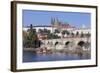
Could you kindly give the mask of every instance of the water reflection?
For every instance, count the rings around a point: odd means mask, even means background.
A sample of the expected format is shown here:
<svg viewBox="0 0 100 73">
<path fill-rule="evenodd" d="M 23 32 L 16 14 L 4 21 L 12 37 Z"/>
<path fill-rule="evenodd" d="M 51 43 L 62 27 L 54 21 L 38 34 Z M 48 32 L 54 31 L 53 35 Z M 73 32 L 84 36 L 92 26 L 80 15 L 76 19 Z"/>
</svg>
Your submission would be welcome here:
<svg viewBox="0 0 100 73">
<path fill-rule="evenodd" d="M 50 54 L 45 54 L 47 53 L 42 54 L 38 54 L 28 51 L 24 51 L 23 54 L 23 62 L 34 62 L 47 61 L 56 61 L 69 60 L 77 60 L 90 59 L 90 54 L 85 52 L 83 53 L 76 53 L 78 54 L 74 53 L 73 54 L 71 53 L 63 53 L 57 52 Z"/>
</svg>

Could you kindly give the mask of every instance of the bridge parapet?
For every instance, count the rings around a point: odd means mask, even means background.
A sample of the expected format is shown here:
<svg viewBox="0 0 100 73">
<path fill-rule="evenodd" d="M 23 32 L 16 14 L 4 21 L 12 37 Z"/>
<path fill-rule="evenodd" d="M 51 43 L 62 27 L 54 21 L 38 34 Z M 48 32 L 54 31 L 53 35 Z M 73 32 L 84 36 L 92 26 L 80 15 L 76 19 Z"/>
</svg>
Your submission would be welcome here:
<svg viewBox="0 0 100 73">
<path fill-rule="evenodd" d="M 55 39 L 43 40 L 44 42 L 45 40 L 45 44 L 53 44 L 53 45 L 57 42 L 63 44 L 65 44 L 67 42 L 72 42 L 76 44 L 81 41 L 86 42 L 91 42 L 91 38 L 65 38 L 61 39 Z"/>
</svg>

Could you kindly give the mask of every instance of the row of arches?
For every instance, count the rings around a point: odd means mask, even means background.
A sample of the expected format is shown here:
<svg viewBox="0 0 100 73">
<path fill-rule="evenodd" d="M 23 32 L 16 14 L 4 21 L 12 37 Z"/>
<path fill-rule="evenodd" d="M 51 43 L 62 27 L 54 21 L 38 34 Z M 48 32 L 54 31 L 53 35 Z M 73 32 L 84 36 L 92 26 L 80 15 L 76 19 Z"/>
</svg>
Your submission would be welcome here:
<svg viewBox="0 0 100 73">
<path fill-rule="evenodd" d="M 90 50 L 91 48 L 91 43 L 89 42 L 79 41 L 79 42 L 75 44 L 74 42 L 68 41 L 64 43 L 62 47 L 64 49 L 68 49 L 73 50 L 75 49 L 80 50 Z M 55 44 L 55 46 L 59 46 L 59 42 L 55 42 L 54 46 Z M 61 47 L 57 47 L 60 48 L 61 48 Z"/>
<path fill-rule="evenodd" d="M 43 44 L 45 46 L 50 47 L 54 47 L 58 49 L 58 48 L 65 49 L 71 49 L 69 50 L 74 49 L 82 49 L 87 50 L 91 49 L 91 42 L 86 41 L 82 40 L 77 42 L 73 41 L 67 41 L 65 42 L 64 40 L 63 44 L 61 41 L 54 41 L 56 42 L 51 41 L 47 41 L 41 44 L 42 45 Z"/>
<path fill-rule="evenodd" d="M 81 47 L 86 46 L 86 47 L 91 45 L 91 43 L 89 42 L 79 41 L 76 45 Z M 70 45 L 68 44 L 73 44 L 73 42 L 68 41 L 63 44 L 66 46 Z M 54 45 L 57 46 L 55 45 L 59 45 L 60 42 L 56 41 Z"/>
<path fill-rule="evenodd" d="M 79 41 L 77 45 L 83 46 L 85 43 L 84 41 Z M 66 46 L 71 43 L 73 42 L 68 41 L 66 42 L 65 43 Z M 56 41 L 55 44 L 55 46 L 59 44 L 61 42 Z"/>
</svg>

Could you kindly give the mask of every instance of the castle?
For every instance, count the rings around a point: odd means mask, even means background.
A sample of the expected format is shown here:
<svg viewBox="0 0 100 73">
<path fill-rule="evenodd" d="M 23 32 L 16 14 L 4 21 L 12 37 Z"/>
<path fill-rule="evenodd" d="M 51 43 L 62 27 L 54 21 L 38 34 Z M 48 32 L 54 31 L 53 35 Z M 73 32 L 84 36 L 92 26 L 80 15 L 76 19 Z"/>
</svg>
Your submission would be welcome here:
<svg viewBox="0 0 100 73">
<path fill-rule="evenodd" d="M 91 36 L 90 38 L 91 34 L 91 29 L 89 28 L 84 27 L 80 28 L 77 28 L 71 25 L 72 24 L 64 23 L 58 20 L 58 18 L 52 18 L 51 21 L 51 25 L 47 25 L 35 26 L 37 25 L 33 26 L 32 24 L 29 26 L 23 28 L 23 32 L 24 31 L 28 32 L 28 28 L 29 30 L 31 25 L 32 29 L 35 29 L 36 30 L 36 34 L 37 34 L 39 41 L 40 39 L 42 43 L 44 43 L 46 48 L 48 49 L 51 48 L 49 49 L 54 49 L 54 45 L 57 43 L 58 43 L 60 44 L 56 46 L 57 48 L 55 49 L 64 49 L 61 47 L 65 47 L 66 45 L 66 44 L 70 43 L 69 46 L 69 48 L 73 50 L 74 49 L 78 46 L 76 45 L 80 45 L 80 42 L 82 46 L 83 44 L 87 46 L 88 45 L 88 50 L 90 49 L 90 45 L 87 44 L 88 43 L 90 44 L 91 42 Z M 50 34 L 45 33 L 44 30 L 49 33 Z M 63 34 L 64 30 L 66 33 L 67 34 Z M 42 48 L 44 48 L 44 45 L 41 45 Z M 71 45 L 73 45 L 74 43 L 74 46 L 71 47 Z M 49 35 L 51 34 L 55 36 L 53 36 Z M 50 45 L 51 42 L 52 45 Z M 56 35 L 56 39 L 55 37 Z M 49 46 L 48 44 L 49 43 Z"/>
<path fill-rule="evenodd" d="M 57 18 L 51 18 L 51 25 L 42 25 L 36 26 L 36 25 L 32 27 L 37 31 L 35 32 L 39 33 L 39 30 L 43 30 L 46 29 L 50 31 L 50 33 L 53 33 L 61 37 L 62 35 L 62 31 L 67 31 L 72 34 L 76 35 L 87 34 L 91 34 L 91 29 L 89 28 L 84 27 L 80 28 L 76 28 L 76 27 L 71 25 L 67 23 L 62 22 Z M 30 26 L 27 26 L 22 29 L 25 31 L 27 31 L 28 30 Z M 66 34 L 63 36 L 66 37 L 71 36 Z M 57 29 L 59 32 L 60 33 L 54 33 Z M 43 35 L 37 34 L 40 36 L 38 37 L 45 36 L 47 35 Z"/>
</svg>

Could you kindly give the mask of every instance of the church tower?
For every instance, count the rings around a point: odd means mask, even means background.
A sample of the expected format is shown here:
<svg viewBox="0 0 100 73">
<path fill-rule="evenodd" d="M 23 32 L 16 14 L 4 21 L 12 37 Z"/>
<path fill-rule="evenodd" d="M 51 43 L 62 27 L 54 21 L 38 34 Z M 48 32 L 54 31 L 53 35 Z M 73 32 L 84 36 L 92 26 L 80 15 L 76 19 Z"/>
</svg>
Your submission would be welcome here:
<svg viewBox="0 0 100 73">
<path fill-rule="evenodd" d="M 59 20 L 57 19 L 59 18 L 51 18 L 51 24 L 54 26 L 59 26 L 60 24 Z"/>
</svg>

